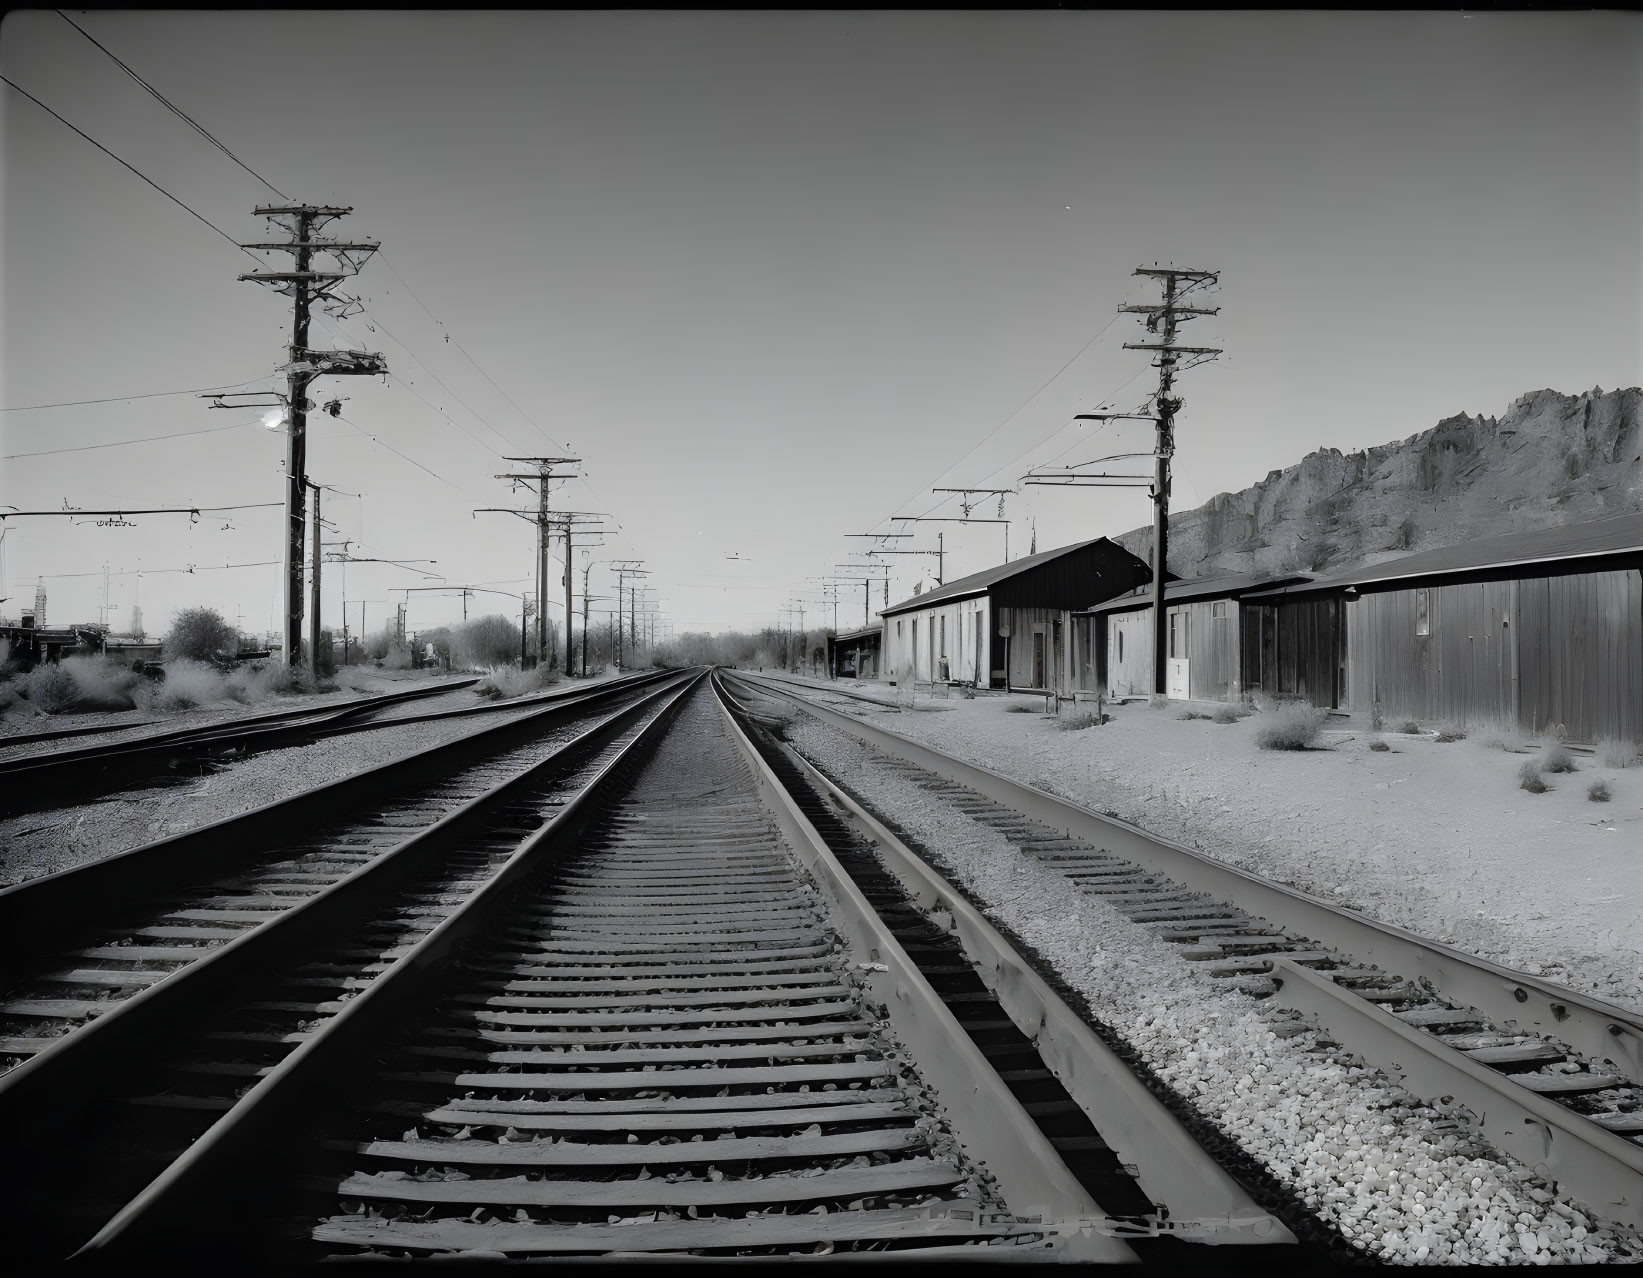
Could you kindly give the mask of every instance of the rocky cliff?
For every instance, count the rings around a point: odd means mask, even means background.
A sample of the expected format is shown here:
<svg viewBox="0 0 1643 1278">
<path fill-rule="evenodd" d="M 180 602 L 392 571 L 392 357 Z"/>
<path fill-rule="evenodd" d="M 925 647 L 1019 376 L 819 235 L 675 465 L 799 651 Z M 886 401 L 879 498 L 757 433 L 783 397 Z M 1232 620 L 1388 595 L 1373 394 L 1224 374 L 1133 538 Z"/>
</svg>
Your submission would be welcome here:
<svg viewBox="0 0 1643 1278">
<path fill-rule="evenodd" d="M 1182 577 L 1246 571 L 1326 573 L 1371 564 L 1414 551 L 1494 535 L 1591 520 L 1643 509 L 1643 460 L 1640 456 L 1639 412 L 1643 391 L 1634 388 L 1570 396 L 1546 389 L 1521 396 L 1500 418 L 1458 415 L 1400 441 L 1349 454 L 1325 448 L 1239 492 L 1219 494 L 1201 507 L 1172 514 L 1168 567 Z M 1113 539 L 1144 558 L 1150 554 L 1151 527 L 1131 531 Z"/>
</svg>

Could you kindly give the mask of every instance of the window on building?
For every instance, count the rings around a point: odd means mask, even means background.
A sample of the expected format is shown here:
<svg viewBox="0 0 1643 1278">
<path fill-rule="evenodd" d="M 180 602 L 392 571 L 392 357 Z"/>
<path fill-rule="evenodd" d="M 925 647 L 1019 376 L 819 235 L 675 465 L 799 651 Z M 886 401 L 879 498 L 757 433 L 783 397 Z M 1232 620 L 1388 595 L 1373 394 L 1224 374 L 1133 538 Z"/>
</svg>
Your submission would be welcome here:
<svg viewBox="0 0 1643 1278">
<path fill-rule="evenodd" d="M 947 654 L 945 633 L 946 629 L 946 619 L 943 615 L 939 620 L 939 653 L 944 659 Z"/>
<path fill-rule="evenodd" d="M 1117 640 L 1116 646 L 1117 652 L 1117 661 L 1122 662 L 1124 658 L 1124 631 L 1119 629 L 1116 636 Z"/>
<path fill-rule="evenodd" d="M 1429 590 L 1425 588 L 1418 588 L 1416 592 L 1416 616 L 1415 633 L 1419 636 L 1425 636 L 1430 634 Z"/>
<path fill-rule="evenodd" d="M 1212 602 L 1212 618 L 1219 619 L 1224 619 L 1227 615 L 1227 605 L 1225 601 Z"/>
<path fill-rule="evenodd" d="M 1180 659 L 1186 657 L 1187 647 L 1187 617 L 1184 613 L 1175 612 L 1168 615 L 1168 656 L 1173 659 Z"/>
</svg>

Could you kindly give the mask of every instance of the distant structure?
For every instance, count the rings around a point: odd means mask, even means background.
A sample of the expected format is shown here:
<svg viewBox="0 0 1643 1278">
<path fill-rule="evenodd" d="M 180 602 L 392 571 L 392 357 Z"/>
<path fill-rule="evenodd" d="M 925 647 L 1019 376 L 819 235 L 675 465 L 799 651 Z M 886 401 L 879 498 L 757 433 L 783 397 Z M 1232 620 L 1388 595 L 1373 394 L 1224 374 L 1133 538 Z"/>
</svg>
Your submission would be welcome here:
<svg viewBox="0 0 1643 1278">
<path fill-rule="evenodd" d="M 1244 595 L 1309 580 L 1304 574 L 1281 576 L 1252 572 L 1168 581 L 1164 594 L 1166 625 L 1166 695 L 1173 699 L 1240 701 L 1245 679 L 1241 642 L 1241 601 Z M 1093 656 L 1079 683 L 1081 688 L 1105 687 L 1111 699 L 1151 696 L 1154 686 L 1153 598 L 1150 589 L 1142 588 L 1073 615 L 1075 642 Z"/>
<path fill-rule="evenodd" d="M 35 598 L 35 605 L 33 617 L 33 623 L 36 628 L 45 628 L 47 616 L 47 594 L 45 585 L 43 581 L 37 584 Z"/>
<path fill-rule="evenodd" d="M 1072 614 L 1148 583 L 1151 573 L 1145 561 L 1108 539 L 1099 538 L 1035 554 L 947 583 L 883 610 L 882 664 L 884 677 L 896 681 L 973 682 L 979 686 L 1055 693 L 1073 690 L 1091 656 L 1070 644 Z"/>
<path fill-rule="evenodd" d="M 1468 723 L 1496 720 L 1589 742 L 1607 736 L 1643 744 L 1643 518 L 1635 513 L 1563 527 L 1492 537 L 1417 553 L 1338 575 L 1244 596 L 1245 686 L 1305 698 L 1320 706 L 1367 711 L 1378 702 L 1386 716 Z"/>
<path fill-rule="evenodd" d="M 138 639 L 145 638 L 141 606 L 133 605 L 130 632 L 131 636 Z"/>
</svg>

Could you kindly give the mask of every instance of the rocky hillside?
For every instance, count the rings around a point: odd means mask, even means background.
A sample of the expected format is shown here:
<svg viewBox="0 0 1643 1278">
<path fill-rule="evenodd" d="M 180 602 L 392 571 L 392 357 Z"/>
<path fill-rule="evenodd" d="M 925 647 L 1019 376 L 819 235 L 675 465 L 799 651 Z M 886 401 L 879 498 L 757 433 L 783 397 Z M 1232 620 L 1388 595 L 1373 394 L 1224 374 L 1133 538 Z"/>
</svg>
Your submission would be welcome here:
<svg viewBox="0 0 1643 1278">
<path fill-rule="evenodd" d="M 1169 568 L 1184 578 L 1238 571 L 1329 572 L 1375 563 L 1406 553 L 1487 536 L 1591 520 L 1643 509 L 1643 461 L 1640 457 L 1639 413 L 1643 392 L 1635 388 L 1570 396 L 1545 389 L 1521 396 L 1500 418 L 1458 415 L 1400 441 L 1349 454 L 1325 448 L 1239 492 L 1219 494 L 1198 509 L 1174 513 L 1171 520 Z M 1150 555 L 1150 526 L 1114 538 L 1142 557 Z"/>
</svg>

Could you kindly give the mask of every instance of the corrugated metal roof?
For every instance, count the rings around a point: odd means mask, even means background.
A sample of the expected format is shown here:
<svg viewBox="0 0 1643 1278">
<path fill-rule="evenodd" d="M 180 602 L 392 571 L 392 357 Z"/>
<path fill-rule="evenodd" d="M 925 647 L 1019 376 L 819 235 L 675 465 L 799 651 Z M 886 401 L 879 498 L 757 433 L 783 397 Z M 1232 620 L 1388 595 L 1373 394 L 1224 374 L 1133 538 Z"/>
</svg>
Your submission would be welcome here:
<svg viewBox="0 0 1643 1278">
<path fill-rule="evenodd" d="M 1186 579 L 1165 582 L 1165 603 L 1182 602 L 1195 599 L 1229 597 L 1249 591 L 1308 579 L 1305 574 L 1275 575 L 1257 572 L 1247 572 Z M 1152 597 L 1150 583 L 1074 615 L 1094 615 L 1126 610 L 1148 605 Z"/>
<path fill-rule="evenodd" d="M 1643 551 L 1643 512 L 1554 528 L 1496 536 L 1420 552 L 1339 574 L 1248 596 L 1253 599 L 1421 577 L 1544 564 L 1603 555 Z"/>
<path fill-rule="evenodd" d="M 913 596 L 880 611 L 879 616 L 886 616 L 984 593 L 993 585 L 1065 555 L 1108 540 L 1107 538 L 1095 538 L 1011 561 L 967 576 L 920 595 Z"/>
</svg>

